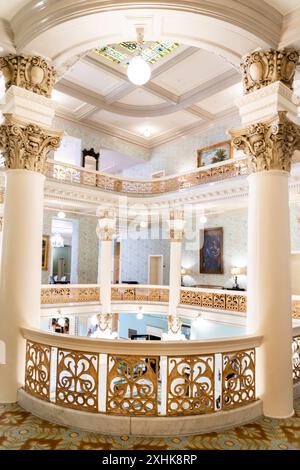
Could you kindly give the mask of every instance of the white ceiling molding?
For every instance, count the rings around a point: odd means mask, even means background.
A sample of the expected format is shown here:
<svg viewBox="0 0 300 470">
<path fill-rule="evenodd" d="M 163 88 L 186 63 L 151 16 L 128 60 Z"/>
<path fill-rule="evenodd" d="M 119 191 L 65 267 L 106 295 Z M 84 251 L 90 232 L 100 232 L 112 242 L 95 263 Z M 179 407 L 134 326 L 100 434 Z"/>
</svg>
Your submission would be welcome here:
<svg viewBox="0 0 300 470">
<path fill-rule="evenodd" d="M 134 10 L 137 5 L 135 1 L 121 0 L 108 0 L 104 2 L 100 0 L 61 0 L 57 2 L 48 2 L 41 8 L 37 8 L 38 1 L 30 2 L 14 16 L 11 23 L 15 36 L 16 46 L 21 50 L 32 48 L 38 52 L 37 46 L 51 48 L 57 57 L 58 48 L 54 51 L 53 45 L 41 42 L 41 37 L 46 38 L 46 33 L 53 29 L 59 37 L 60 27 L 65 30 L 65 36 L 70 38 L 69 31 L 65 26 L 71 23 L 75 27 L 78 44 L 78 32 L 81 31 L 82 41 L 88 45 L 88 39 L 95 30 L 91 25 L 92 31 L 83 31 L 86 24 L 83 20 L 88 18 L 90 25 L 94 17 L 98 25 L 102 24 L 101 30 L 105 29 L 101 17 L 109 12 L 116 13 L 122 9 L 122 16 L 143 16 L 143 9 L 149 14 L 149 9 L 151 5 L 151 15 L 164 14 L 169 16 L 175 13 L 179 14 L 182 21 L 186 15 L 204 16 L 220 24 L 227 24 L 227 29 L 244 31 L 244 35 L 260 38 L 260 40 L 272 46 L 276 46 L 280 38 L 282 15 L 275 9 L 261 0 L 252 0 L 250 4 L 248 0 L 239 0 L 238 4 L 235 0 L 227 0 L 226 2 L 198 0 L 197 2 L 178 0 L 169 1 L 167 7 L 165 4 L 163 12 L 160 4 L 155 7 L 152 1 L 138 1 L 138 9 Z M 74 55 L 74 44 L 69 46 L 70 55 Z M 126 33 L 132 37 L 132 33 L 128 27 Z M 180 30 L 181 23 L 177 20 L 177 29 Z M 114 26 L 112 21 L 109 26 L 112 32 Z M 50 57 L 46 50 L 43 55 Z"/>
</svg>

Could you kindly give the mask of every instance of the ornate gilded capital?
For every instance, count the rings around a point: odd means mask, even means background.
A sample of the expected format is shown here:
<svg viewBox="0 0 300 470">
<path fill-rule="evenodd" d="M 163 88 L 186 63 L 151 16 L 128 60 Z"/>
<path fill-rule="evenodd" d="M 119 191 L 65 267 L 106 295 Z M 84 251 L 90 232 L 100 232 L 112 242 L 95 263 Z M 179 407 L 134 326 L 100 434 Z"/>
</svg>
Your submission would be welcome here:
<svg viewBox="0 0 300 470">
<path fill-rule="evenodd" d="M 300 126 L 294 123 L 288 119 L 286 111 L 281 111 L 275 116 L 265 121 L 252 124 L 244 128 L 228 130 L 233 140 L 233 146 L 238 150 L 243 150 L 248 158 L 248 166 L 251 172 L 256 172 L 270 170 L 279 170 L 289 172 L 291 168 L 292 157 L 295 150 L 300 150 Z"/>
<path fill-rule="evenodd" d="M 296 67 L 299 61 L 299 51 L 292 49 L 285 49 L 279 50 L 270 49 L 263 51 L 256 51 L 246 56 L 241 63 L 243 78 L 244 94 L 247 94 L 277 81 L 280 81 L 292 90 L 293 88 L 293 83 Z"/>
<path fill-rule="evenodd" d="M 97 213 L 99 217 L 98 223 L 97 225 L 96 232 L 100 240 L 105 241 L 111 241 L 116 233 L 116 216 L 115 211 L 111 210 L 101 210 L 97 212 Z"/>
<path fill-rule="evenodd" d="M 52 88 L 55 82 L 56 77 L 56 73 L 53 67 L 49 65 L 47 61 L 43 58 L 38 56 L 16 55 L 11 54 L 5 57 L 0 57 L 0 69 L 4 76 L 6 86 L 6 90 L 13 85 L 23 88 L 46 97 L 51 97 Z"/>
<path fill-rule="evenodd" d="M 181 331 L 182 322 L 180 318 L 178 316 L 170 315 L 168 317 L 168 331 L 175 335 L 179 334 Z"/>
<path fill-rule="evenodd" d="M 111 332 L 112 324 L 112 313 L 99 313 L 101 314 L 97 314 L 98 325 L 101 332 Z"/>
<path fill-rule="evenodd" d="M 6 168 L 11 169 L 22 169 L 44 173 L 46 172 L 46 162 L 48 153 L 52 150 L 56 150 L 59 147 L 64 131 L 60 130 L 53 130 L 15 118 L 12 114 L 5 114 L 5 120 L 4 124 L 0 126 L 0 148 L 3 153 Z"/>
</svg>

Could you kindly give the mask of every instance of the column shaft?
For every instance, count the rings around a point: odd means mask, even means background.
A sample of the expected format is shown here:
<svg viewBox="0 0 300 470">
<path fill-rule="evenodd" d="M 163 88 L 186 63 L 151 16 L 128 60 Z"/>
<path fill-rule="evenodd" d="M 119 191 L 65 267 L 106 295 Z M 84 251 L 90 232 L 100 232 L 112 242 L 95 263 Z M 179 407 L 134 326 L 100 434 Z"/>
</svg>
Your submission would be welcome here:
<svg viewBox="0 0 300 470">
<path fill-rule="evenodd" d="M 249 332 L 257 333 L 264 336 L 263 344 L 257 355 L 257 393 L 263 400 L 263 409 L 266 416 L 282 418 L 287 417 L 293 414 L 292 364 L 291 359 L 292 324 L 291 305 L 290 268 L 290 236 L 288 192 L 288 173 L 274 170 L 254 173 L 249 176 L 248 238 L 248 300 L 247 319 Z"/>
<path fill-rule="evenodd" d="M 6 343 L 6 364 L 0 367 L 0 402 L 15 402 L 17 389 L 24 384 L 25 344 L 20 331 L 21 326 L 39 328 L 40 316 L 40 298 L 42 241 L 44 175 L 26 170 L 9 170 L 6 174 L 7 182 L 4 208 L 3 247 L 0 286 L 0 339 Z"/>
<path fill-rule="evenodd" d="M 169 315 L 176 315 L 177 309 L 180 302 L 181 275 L 181 261 L 182 241 L 171 241 L 170 248 L 170 260 L 169 295 Z"/>
<path fill-rule="evenodd" d="M 111 288 L 112 266 L 112 240 L 101 240 L 100 267 L 101 300 L 102 310 L 103 313 L 111 313 Z"/>
</svg>

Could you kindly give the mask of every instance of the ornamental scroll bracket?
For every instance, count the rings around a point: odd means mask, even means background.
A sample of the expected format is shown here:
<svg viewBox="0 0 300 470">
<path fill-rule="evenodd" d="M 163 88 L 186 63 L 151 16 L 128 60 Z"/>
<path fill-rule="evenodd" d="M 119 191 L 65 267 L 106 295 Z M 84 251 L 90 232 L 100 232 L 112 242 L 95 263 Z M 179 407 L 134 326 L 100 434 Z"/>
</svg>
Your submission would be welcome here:
<svg viewBox="0 0 300 470">
<path fill-rule="evenodd" d="M 229 132 L 232 138 L 233 145 L 235 149 L 244 151 L 248 159 L 248 167 L 251 172 L 255 172 L 273 170 L 278 170 L 286 172 L 290 172 L 292 159 L 293 154 L 295 150 L 300 150 L 300 126 L 288 119 L 286 111 L 279 111 L 275 116 L 264 121 L 251 124 L 243 128 L 237 129 L 230 129 Z"/>
</svg>

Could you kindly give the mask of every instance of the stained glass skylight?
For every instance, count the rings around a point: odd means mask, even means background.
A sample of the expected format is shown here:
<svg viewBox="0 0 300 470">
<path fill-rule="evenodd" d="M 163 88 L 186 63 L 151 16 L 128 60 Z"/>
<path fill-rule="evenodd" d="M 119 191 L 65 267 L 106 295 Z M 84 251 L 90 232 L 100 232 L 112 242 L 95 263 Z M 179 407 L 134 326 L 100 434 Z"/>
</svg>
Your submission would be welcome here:
<svg viewBox="0 0 300 470">
<path fill-rule="evenodd" d="M 136 53 L 137 46 L 137 42 L 121 42 L 123 43 L 108 45 L 102 48 L 95 49 L 95 52 L 99 55 L 117 64 L 121 64 L 122 66 L 127 67 L 130 60 Z M 178 43 L 168 42 L 144 42 L 142 56 L 144 60 L 152 64 L 157 62 L 164 57 L 170 53 L 180 45 Z"/>
</svg>

